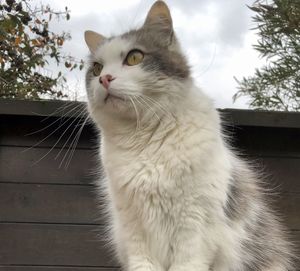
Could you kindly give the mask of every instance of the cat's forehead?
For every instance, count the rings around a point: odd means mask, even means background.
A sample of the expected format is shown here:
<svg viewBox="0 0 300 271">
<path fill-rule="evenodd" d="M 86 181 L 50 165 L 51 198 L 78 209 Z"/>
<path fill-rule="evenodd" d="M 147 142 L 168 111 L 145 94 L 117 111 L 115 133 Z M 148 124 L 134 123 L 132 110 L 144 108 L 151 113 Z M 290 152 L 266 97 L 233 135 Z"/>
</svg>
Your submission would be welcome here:
<svg viewBox="0 0 300 271">
<path fill-rule="evenodd" d="M 123 57 L 124 54 L 127 54 L 128 51 L 132 49 L 133 43 L 133 41 L 129 39 L 119 36 L 121 37 L 117 37 L 111 38 L 107 40 L 99 47 L 95 53 L 95 57 L 99 59 L 108 60 Z"/>
</svg>

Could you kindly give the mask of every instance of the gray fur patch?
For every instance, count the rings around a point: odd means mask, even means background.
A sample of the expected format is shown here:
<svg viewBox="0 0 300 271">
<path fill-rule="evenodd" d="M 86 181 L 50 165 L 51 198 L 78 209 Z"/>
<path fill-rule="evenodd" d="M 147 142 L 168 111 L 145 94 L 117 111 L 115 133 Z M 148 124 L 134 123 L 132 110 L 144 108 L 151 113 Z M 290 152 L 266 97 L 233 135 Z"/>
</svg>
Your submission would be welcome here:
<svg viewBox="0 0 300 271">
<path fill-rule="evenodd" d="M 187 79 L 190 75 L 190 70 L 186 59 L 184 55 L 178 50 L 172 49 L 178 47 L 177 41 L 174 35 L 173 31 L 161 29 L 158 32 L 157 28 L 148 27 L 144 27 L 138 30 L 134 30 L 124 34 L 122 37 L 130 40 L 134 39 L 138 47 L 145 48 L 145 55 L 143 63 L 142 61 L 142 66 L 145 70 L 157 73 L 161 73 L 162 75 L 179 79 Z"/>
<path fill-rule="evenodd" d="M 162 73 L 170 77 L 176 77 L 179 79 L 186 79 L 189 75 L 189 70 L 185 62 L 185 61 L 178 53 L 166 51 L 160 50 L 162 51 L 158 51 L 150 53 L 149 53 L 142 64 L 143 67 L 148 71 L 157 71 Z"/>
<path fill-rule="evenodd" d="M 228 220 L 231 225 L 237 224 L 243 225 L 245 234 L 241 236 L 241 255 L 243 270 L 248 271 L 253 271 L 272 270 L 273 267 L 281 266 L 285 267 L 287 271 L 295 270 L 291 264 L 293 261 L 291 244 L 287 237 L 285 230 L 278 219 L 269 206 L 268 202 L 261 196 L 264 190 L 261 183 L 256 179 L 258 178 L 245 169 L 240 168 L 238 172 L 233 172 L 232 182 L 229 187 L 227 194 L 228 201 L 224 207 L 224 212 Z"/>
<path fill-rule="evenodd" d="M 238 208 L 237 200 L 236 199 L 238 194 L 238 190 L 235 186 L 231 185 L 229 186 L 229 190 L 227 194 L 227 198 L 228 198 L 225 206 L 223 206 L 224 211 L 227 217 L 231 220 L 237 217 L 239 213 Z"/>
<path fill-rule="evenodd" d="M 243 215 L 247 212 L 248 204 L 246 199 L 247 195 L 243 189 L 243 188 L 240 183 L 239 185 L 239 181 L 234 179 L 232 184 L 229 185 L 229 188 L 227 194 L 227 200 L 226 204 L 223 208 L 226 216 L 231 220 L 238 220 L 242 219 Z"/>
<path fill-rule="evenodd" d="M 246 228 L 248 238 L 243 241 L 242 246 L 245 261 L 244 262 L 245 270 L 249 271 L 264 270 L 271 270 L 272 267 L 283 266 L 288 270 L 294 270 L 292 265 L 291 248 L 288 239 L 285 235 L 285 230 L 281 226 L 277 219 L 268 209 L 263 208 L 261 212 L 255 221 L 248 221 Z"/>
</svg>

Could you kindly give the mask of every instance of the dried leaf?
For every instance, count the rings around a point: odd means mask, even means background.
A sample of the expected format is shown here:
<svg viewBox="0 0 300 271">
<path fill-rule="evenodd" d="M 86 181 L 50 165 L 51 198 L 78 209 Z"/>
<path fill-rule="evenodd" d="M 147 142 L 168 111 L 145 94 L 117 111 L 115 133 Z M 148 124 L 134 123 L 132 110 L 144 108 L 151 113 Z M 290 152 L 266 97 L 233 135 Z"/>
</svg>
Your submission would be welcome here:
<svg viewBox="0 0 300 271">
<path fill-rule="evenodd" d="M 19 46 L 19 45 L 21 42 L 21 37 L 19 36 L 15 38 L 15 46 Z"/>
<path fill-rule="evenodd" d="M 57 40 L 57 44 L 60 46 L 62 46 L 64 42 L 64 40 L 63 39 L 59 37 Z"/>
<path fill-rule="evenodd" d="M 40 46 L 40 41 L 38 39 L 34 39 L 32 40 L 31 41 L 34 46 Z"/>
</svg>

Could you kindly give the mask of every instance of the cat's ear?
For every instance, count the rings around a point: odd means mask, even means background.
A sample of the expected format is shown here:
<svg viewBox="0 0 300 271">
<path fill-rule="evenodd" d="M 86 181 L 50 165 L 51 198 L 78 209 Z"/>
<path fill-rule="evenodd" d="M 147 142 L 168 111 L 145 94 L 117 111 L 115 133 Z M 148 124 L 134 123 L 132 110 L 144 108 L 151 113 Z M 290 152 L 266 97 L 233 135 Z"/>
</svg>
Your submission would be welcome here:
<svg viewBox="0 0 300 271">
<path fill-rule="evenodd" d="M 148 13 L 145 21 L 144 26 L 149 26 L 153 25 L 162 24 L 164 28 L 172 29 L 172 20 L 169 8 L 168 7 L 164 2 L 159 0 L 154 3 Z"/>
<path fill-rule="evenodd" d="M 91 53 L 94 53 L 98 47 L 105 39 L 105 37 L 100 34 L 97 33 L 93 31 L 87 30 L 89 31 L 85 31 L 84 35 L 86 43 Z"/>
</svg>

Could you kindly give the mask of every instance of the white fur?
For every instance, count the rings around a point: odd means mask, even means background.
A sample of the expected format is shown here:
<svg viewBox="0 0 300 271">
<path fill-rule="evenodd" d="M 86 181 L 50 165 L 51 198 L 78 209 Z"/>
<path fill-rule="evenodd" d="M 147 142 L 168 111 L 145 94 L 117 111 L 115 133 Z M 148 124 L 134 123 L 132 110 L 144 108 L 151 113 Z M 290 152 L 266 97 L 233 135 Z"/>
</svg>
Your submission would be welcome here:
<svg viewBox="0 0 300 271">
<path fill-rule="evenodd" d="M 243 163 L 239 162 L 227 147 L 222 137 L 219 116 L 212 103 L 193 83 L 191 78 L 180 81 L 166 78 L 162 83 L 154 81 L 153 93 L 147 93 L 151 99 L 144 103 L 127 99 L 123 101 L 112 99 L 105 104 L 106 90 L 100 85 L 98 77 L 91 79 L 88 89 L 89 97 L 89 111 L 101 131 L 101 148 L 100 152 L 104 170 L 107 177 L 101 185 L 106 194 L 112 229 L 112 236 L 118 257 L 122 265 L 129 271 L 207 271 L 211 268 L 215 271 L 244 271 L 241 256 L 241 243 L 248 238 L 243 222 L 233 222 L 229 223 L 224 213 L 229 185 L 232 180 L 232 168 L 247 170 Z M 111 92 L 120 95 L 141 95 L 140 81 L 149 75 L 137 65 L 130 67 L 122 65 L 121 51 L 125 55 L 132 45 L 117 37 L 101 46 L 94 57 L 104 63 L 102 74 L 110 73 L 117 78 L 111 82 Z M 252 202 L 249 214 L 253 218 L 262 209 L 258 202 Z"/>
<path fill-rule="evenodd" d="M 140 148 L 132 148 L 132 144 L 126 145 L 126 134 L 115 135 L 114 131 L 127 130 L 119 122 L 108 119 L 109 126 L 102 130 L 102 148 L 101 153 L 103 165 L 108 178 L 106 183 L 112 211 L 112 221 L 114 240 L 117 246 L 119 256 L 129 271 L 138 270 L 168 270 L 172 271 L 187 270 L 208 270 L 217 252 L 220 256 L 233 258 L 237 252 L 233 251 L 240 241 L 236 239 L 237 234 L 226 225 L 223 209 L 226 199 L 226 191 L 231 169 L 230 156 L 221 139 L 218 117 L 209 100 L 193 86 L 189 91 L 190 93 L 173 114 L 174 118 L 164 119 L 156 131 L 155 138 L 149 140 L 149 130 L 139 130 L 135 144 Z M 219 270 L 226 271 L 225 264 L 227 260 L 223 259 Z M 155 126 L 158 120 L 154 116 L 148 126 Z"/>
</svg>

